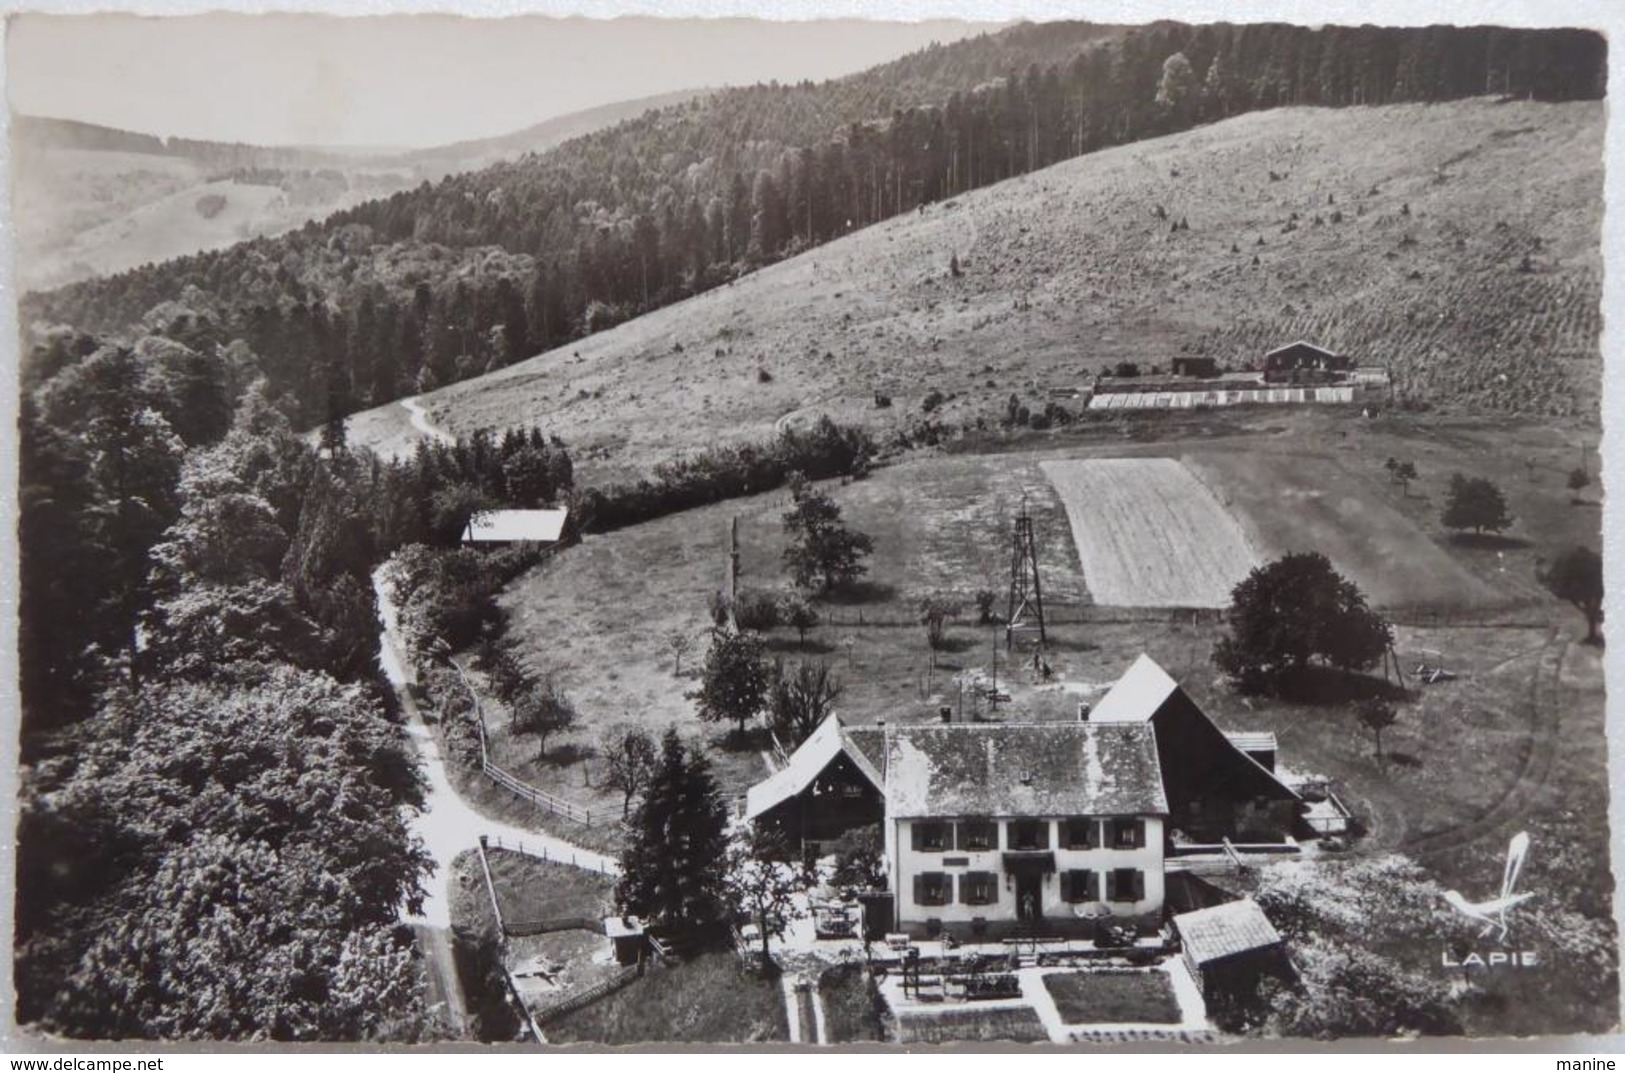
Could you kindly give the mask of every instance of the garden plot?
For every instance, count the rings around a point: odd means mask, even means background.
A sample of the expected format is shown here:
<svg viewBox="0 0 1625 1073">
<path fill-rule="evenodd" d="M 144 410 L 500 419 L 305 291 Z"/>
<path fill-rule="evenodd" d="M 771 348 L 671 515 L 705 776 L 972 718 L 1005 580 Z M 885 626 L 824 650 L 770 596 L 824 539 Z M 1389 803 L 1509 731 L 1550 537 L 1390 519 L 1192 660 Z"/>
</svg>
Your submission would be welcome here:
<svg viewBox="0 0 1625 1073">
<path fill-rule="evenodd" d="M 1228 604 L 1232 588 L 1260 563 L 1239 527 L 1209 491 L 1177 460 L 1160 457 L 1046 461 L 1040 465 L 1063 500 L 1088 587 L 1098 605 L 1139 607 L 1219 607 Z"/>
</svg>

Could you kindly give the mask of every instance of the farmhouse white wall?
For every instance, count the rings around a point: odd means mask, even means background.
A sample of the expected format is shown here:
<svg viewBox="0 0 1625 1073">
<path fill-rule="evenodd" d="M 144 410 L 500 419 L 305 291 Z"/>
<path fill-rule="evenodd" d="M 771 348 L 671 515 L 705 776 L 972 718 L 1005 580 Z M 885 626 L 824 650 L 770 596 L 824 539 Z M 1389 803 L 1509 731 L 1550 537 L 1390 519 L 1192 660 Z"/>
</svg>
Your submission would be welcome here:
<svg viewBox="0 0 1625 1073">
<path fill-rule="evenodd" d="M 1099 898 L 1116 917 L 1135 918 L 1161 913 L 1164 899 L 1163 820 L 1157 816 L 1096 818 L 1109 832 L 1112 819 L 1139 818 L 1144 825 L 1143 845 L 1132 849 L 1111 848 L 1072 849 L 1061 847 L 1061 824 L 1072 817 L 996 817 L 996 847 L 985 850 L 953 849 L 930 851 L 912 849 L 914 823 L 956 823 L 964 820 L 896 820 L 886 826 L 887 857 L 891 867 L 899 927 L 909 932 L 923 932 L 928 920 L 939 920 L 962 934 L 977 917 L 993 924 L 1016 922 L 1018 915 L 1016 878 L 1005 873 L 1002 854 L 1010 850 L 1008 822 L 1044 818 L 1049 830 L 1049 851 L 1055 855 L 1056 871 L 1042 876 L 1041 913 L 1047 921 L 1075 921 L 1074 904 L 1064 900 L 1062 876 L 1071 869 L 1096 872 Z M 944 873 L 955 877 L 952 901 L 941 905 L 916 905 L 914 878 L 925 873 Z M 1106 900 L 1106 875 L 1116 869 L 1134 869 L 1142 873 L 1143 897 L 1130 903 Z M 997 876 L 995 902 L 972 905 L 962 901 L 961 877 L 974 872 L 991 872 Z M 945 866 L 944 858 L 966 861 L 964 865 Z"/>
</svg>

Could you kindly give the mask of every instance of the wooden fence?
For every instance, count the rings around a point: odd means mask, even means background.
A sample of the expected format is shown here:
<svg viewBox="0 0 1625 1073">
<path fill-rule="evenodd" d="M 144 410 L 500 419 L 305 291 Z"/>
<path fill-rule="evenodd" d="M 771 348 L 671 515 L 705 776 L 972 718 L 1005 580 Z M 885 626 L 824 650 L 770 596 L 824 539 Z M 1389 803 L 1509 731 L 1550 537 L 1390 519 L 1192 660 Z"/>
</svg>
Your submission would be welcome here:
<svg viewBox="0 0 1625 1073">
<path fill-rule="evenodd" d="M 595 822 L 595 815 L 591 810 L 527 783 L 491 760 L 488 747 L 486 722 L 482 700 L 459 663 L 448 654 L 447 660 L 456 671 L 472 702 L 479 745 L 481 769 L 484 774 L 499 785 L 532 804 L 575 822 L 590 825 Z"/>
<path fill-rule="evenodd" d="M 503 925 L 505 933 L 510 937 L 522 937 L 539 935 L 568 930 L 580 930 L 603 934 L 603 921 L 598 918 L 579 916 L 561 916 L 531 921 L 505 921 Z"/>
<path fill-rule="evenodd" d="M 575 852 L 560 853 L 544 842 L 526 844 L 523 840 L 505 839 L 500 836 L 481 835 L 480 840 L 483 846 L 502 850 L 600 873 L 604 875 L 617 875 L 616 871 L 607 865 L 607 858 L 598 855 L 599 859 L 581 857 Z"/>
<path fill-rule="evenodd" d="M 537 1023 L 543 1025 L 600 1000 L 610 994 L 623 988 L 642 975 L 642 966 L 625 966 L 613 976 L 582 992 L 569 996 L 538 1011 L 534 1016 Z"/>
<path fill-rule="evenodd" d="M 547 1042 L 539 1023 L 530 1012 L 507 965 L 507 937 L 500 905 L 495 889 L 485 850 L 484 838 L 477 845 L 477 851 L 496 926 L 500 961 L 500 968 L 508 998 L 521 1022 L 539 1044 Z"/>
</svg>

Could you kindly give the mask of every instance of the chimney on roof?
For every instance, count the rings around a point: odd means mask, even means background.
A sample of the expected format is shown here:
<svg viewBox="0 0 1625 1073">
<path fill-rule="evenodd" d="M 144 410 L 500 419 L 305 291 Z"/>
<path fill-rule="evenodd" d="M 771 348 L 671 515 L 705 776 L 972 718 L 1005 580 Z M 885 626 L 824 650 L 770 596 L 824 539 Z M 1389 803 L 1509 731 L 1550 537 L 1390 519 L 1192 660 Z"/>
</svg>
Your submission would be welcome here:
<svg viewBox="0 0 1625 1073">
<path fill-rule="evenodd" d="M 884 729 L 886 725 L 886 721 L 884 717 L 880 717 L 877 722 L 877 725 L 880 729 Z"/>
<path fill-rule="evenodd" d="M 943 705 L 939 707 L 939 719 L 942 724 L 948 724 L 952 722 L 952 707 L 948 705 Z"/>
<path fill-rule="evenodd" d="M 1085 701 L 1078 702 L 1078 721 L 1081 723 L 1088 723 L 1091 709 L 1090 703 Z"/>
</svg>

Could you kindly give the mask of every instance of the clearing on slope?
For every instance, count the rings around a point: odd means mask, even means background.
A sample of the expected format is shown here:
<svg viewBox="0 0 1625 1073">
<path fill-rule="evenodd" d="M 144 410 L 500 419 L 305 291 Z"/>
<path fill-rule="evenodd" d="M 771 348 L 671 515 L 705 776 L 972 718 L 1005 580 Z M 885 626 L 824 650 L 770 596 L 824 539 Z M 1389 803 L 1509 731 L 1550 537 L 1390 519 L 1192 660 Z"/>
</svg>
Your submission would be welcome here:
<svg viewBox="0 0 1625 1073">
<path fill-rule="evenodd" d="M 711 291 L 489 375 L 435 391 L 423 400 L 435 422 L 455 433 L 540 421 L 571 444 L 585 480 L 644 475 L 662 460 L 719 442 L 762 441 L 785 414 L 825 412 L 885 434 L 915 422 L 933 390 L 944 398 L 931 415 L 950 428 L 1001 412 L 1012 394 L 1039 410 L 1050 388 L 1085 389 L 1102 367 L 1122 361 L 1166 367 L 1175 355 L 1202 353 L 1232 367 L 1256 362 L 1268 348 L 1301 336 L 1392 370 L 1403 392 L 1441 406 L 1591 417 L 1599 392 L 1601 105 L 1478 101 L 1373 108 L 1273 110 L 1088 155 L 865 229 Z M 399 421 L 357 422 L 357 443 L 371 428 L 394 441 Z M 1173 234 L 1158 207 L 1190 227 Z"/>
<path fill-rule="evenodd" d="M 1329 457 L 1293 453 L 1206 451 L 1199 457 L 1183 455 L 1182 464 L 1212 492 L 1239 523 L 1251 546 L 1266 560 L 1292 552 L 1319 551 L 1363 591 L 1374 606 L 1391 609 L 1418 608 L 1453 610 L 1485 608 L 1507 601 L 1506 595 L 1493 593 L 1412 522 L 1384 502 L 1362 480 Z"/>
<path fill-rule="evenodd" d="M 1116 606 L 1147 607 L 1220 607 L 1228 604 L 1231 590 L 1258 562 L 1241 531 L 1214 496 L 1177 460 L 1162 457 L 1047 461 L 1040 465 L 1063 499 L 1087 582 L 1097 604 Z"/>
</svg>

